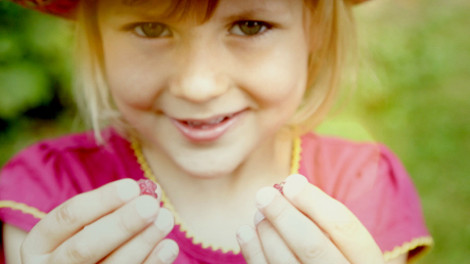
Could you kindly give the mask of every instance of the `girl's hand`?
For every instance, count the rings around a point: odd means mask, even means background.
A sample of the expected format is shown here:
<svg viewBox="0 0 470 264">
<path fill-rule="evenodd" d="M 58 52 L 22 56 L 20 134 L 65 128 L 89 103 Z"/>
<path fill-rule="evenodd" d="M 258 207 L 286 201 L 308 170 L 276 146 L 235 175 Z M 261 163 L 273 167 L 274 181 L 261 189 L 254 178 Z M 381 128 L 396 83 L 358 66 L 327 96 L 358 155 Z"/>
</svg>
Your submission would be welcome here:
<svg viewBox="0 0 470 264">
<path fill-rule="evenodd" d="M 140 195 L 139 185 L 135 181 L 128 179 L 123 179 L 106 185 L 98 189 L 78 195 L 65 202 L 46 215 L 30 232 L 25 239 L 21 249 L 21 256 L 24 264 L 78 263 L 172 263 L 178 254 L 178 247 L 175 242 L 164 238 L 171 230 L 174 224 L 173 216 L 168 210 L 159 206 L 159 200 L 147 195 Z"/>
<path fill-rule="evenodd" d="M 242 227 L 237 234 L 243 255 L 248 263 L 332 263 L 377 264 L 384 263 L 383 255 L 374 240 L 366 229 L 354 215 L 341 203 L 330 197 L 313 185 L 309 184 L 304 176 L 298 175 L 289 176 L 283 188 L 284 195 L 274 188 L 268 187 L 262 189 L 257 193 L 256 200 L 260 213 L 256 224 L 257 233 L 250 227 L 246 226 Z"/>
</svg>

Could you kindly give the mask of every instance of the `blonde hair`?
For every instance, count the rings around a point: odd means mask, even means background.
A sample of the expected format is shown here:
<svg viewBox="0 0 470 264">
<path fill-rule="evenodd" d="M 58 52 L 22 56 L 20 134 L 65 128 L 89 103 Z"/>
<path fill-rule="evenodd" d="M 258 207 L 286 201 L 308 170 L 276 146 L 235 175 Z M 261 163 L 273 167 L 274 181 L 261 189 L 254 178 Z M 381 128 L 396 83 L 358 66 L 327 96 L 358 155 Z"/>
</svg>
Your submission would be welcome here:
<svg viewBox="0 0 470 264">
<path fill-rule="evenodd" d="M 297 134 L 312 130 L 326 115 L 334 102 L 343 78 L 345 66 L 354 53 L 350 51 L 355 49 L 355 29 L 351 9 L 354 0 L 304 0 L 311 15 L 310 24 L 307 28 L 310 42 L 310 49 L 307 89 L 301 104 L 288 125 L 297 128 Z M 104 62 L 100 36 L 98 29 L 96 10 L 97 1 L 91 0 L 81 0 L 77 14 L 77 55 L 78 65 L 76 77 L 76 88 L 78 105 L 94 131 L 98 141 L 102 142 L 101 130 L 106 126 L 111 125 L 120 131 L 125 132 L 130 129 L 122 118 L 113 101 L 107 83 L 104 71 Z M 172 1 L 168 11 L 168 16 L 182 18 L 188 12 L 195 14 L 203 21 L 210 18 L 217 5 L 218 0 L 207 0 L 202 5 L 200 1 L 180 0 Z M 146 0 L 123 0 L 127 5 L 138 4 Z"/>
</svg>

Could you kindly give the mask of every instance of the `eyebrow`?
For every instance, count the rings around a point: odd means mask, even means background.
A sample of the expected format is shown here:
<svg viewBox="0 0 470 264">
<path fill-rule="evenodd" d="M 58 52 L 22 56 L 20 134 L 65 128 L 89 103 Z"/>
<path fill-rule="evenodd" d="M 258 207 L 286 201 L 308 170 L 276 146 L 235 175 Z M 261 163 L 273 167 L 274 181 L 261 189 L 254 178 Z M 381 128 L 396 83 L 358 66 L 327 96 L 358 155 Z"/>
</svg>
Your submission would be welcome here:
<svg viewBox="0 0 470 264">
<path fill-rule="evenodd" d="M 220 18 L 221 16 L 225 20 L 229 21 L 233 21 L 249 19 L 270 19 L 274 14 L 277 20 L 285 20 L 286 16 L 289 12 L 284 12 L 284 10 L 280 8 L 275 8 L 263 5 L 260 6 L 247 8 L 241 8 L 235 11 L 228 14 L 221 14 Z"/>
</svg>

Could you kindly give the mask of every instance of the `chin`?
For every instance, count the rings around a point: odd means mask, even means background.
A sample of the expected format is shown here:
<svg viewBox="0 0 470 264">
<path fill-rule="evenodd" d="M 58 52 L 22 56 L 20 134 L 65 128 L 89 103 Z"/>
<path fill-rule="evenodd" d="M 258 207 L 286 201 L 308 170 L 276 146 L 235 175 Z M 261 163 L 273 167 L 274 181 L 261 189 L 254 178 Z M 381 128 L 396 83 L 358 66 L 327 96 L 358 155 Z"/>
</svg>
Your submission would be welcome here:
<svg viewBox="0 0 470 264">
<path fill-rule="evenodd" d="M 204 179 L 208 179 L 222 177 L 228 175 L 233 174 L 241 164 L 241 159 L 233 156 L 224 158 L 219 156 L 220 157 L 213 158 L 209 157 L 193 159 L 183 160 L 179 160 L 179 165 L 185 172 L 194 177 Z"/>
<path fill-rule="evenodd" d="M 232 174 L 236 169 L 238 167 L 234 164 L 216 164 L 204 162 L 204 164 L 194 164 L 194 166 L 185 166 L 184 170 L 190 175 L 194 177 L 204 179 L 208 179 L 217 178 Z"/>
<path fill-rule="evenodd" d="M 207 170 L 196 170 L 186 171 L 187 174 L 195 178 L 202 179 L 211 179 L 220 178 L 226 175 L 230 174 L 230 171 L 224 170 L 220 170 L 211 169 Z"/>
</svg>

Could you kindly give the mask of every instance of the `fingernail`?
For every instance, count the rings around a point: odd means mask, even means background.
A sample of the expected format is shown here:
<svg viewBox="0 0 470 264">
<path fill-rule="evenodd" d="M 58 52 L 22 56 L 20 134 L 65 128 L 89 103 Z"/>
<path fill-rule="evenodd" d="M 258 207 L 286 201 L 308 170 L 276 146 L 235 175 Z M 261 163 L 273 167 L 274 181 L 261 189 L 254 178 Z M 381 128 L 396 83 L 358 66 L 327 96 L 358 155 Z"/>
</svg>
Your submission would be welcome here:
<svg viewBox="0 0 470 264">
<path fill-rule="evenodd" d="M 158 197 L 156 198 L 161 200 L 162 196 L 162 190 L 159 184 L 156 184 L 157 188 L 156 186 L 155 192 L 157 196 Z"/>
<path fill-rule="evenodd" d="M 116 183 L 117 194 L 122 201 L 126 202 L 136 197 L 140 194 L 140 190 L 139 187 L 134 180 L 128 179 L 124 179 L 126 180 L 121 180 L 117 182 Z"/>
<path fill-rule="evenodd" d="M 255 232 L 252 227 L 251 227 L 247 225 L 244 225 L 240 227 L 237 232 L 237 239 L 238 239 L 240 243 L 247 243 L 255 237 Z"/>
<path fill-rule="evenodd" d="M 297 174 L 295 174 L 288 177 L 287 178 L 283 187 L 283 191 L 285 196 L 288 197 L 293 197 L 299 193 L 301 192 L 308 182 L 306 178 L 304 176 Z"/>
<path fill-rule="evenodd" d="M 271 187 L 264 187 L 257 192 L 256 197 L 256 203 L 258 208 L 263 208 L 270 204 L 273 200 L 274 198 L 279 192 L 275 189 Z"/>
<path fill-rule="evenodd" d="M 142 196 L 138 197 L 135 205 L 137 213 L 143 218 L 145 219 L 150 218 L 156 214 L 158 210 L 158 204 L 157 200 L 147 195 Z"/>
<path fill-rule="evenodd" d="M 254 218 L 254 223 L 256 227 L 261 221 L 262 221 L 266 218 L 265 217 L 262 213 L 263 212 L 257 211 L 256 212 Z"/>
<path fill-rule="evenodd" d="M 161 231 L 167 231 L 172 229 L 174 225 L 174 218 L 172 214 L 169 210 L 165 208 L 161 208 L 156 219 L 154 223 Z"/>
<path fill-rule="evenodd" d="M 171 241 L 165 240 L 167 241 L 162 241 L 161 245 L 160 243 L 160 248 L 157 254 L 158 254 L 158 258 L 164 263 L 172 263 L 178 254 L 178 250 L 179 251 L 177 246 L 173 245 L 174 241 L 173 243 L 168 243 Z"/>
</svg>

